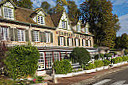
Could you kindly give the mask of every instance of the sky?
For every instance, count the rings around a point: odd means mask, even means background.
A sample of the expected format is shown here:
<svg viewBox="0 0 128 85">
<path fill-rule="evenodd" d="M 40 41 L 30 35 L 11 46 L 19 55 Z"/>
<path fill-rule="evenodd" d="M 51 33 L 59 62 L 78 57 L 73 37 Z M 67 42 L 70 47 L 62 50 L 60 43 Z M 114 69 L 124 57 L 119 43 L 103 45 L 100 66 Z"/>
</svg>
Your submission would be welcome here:
<svg viewBox="0 0 128 85">
<path fill-rule="evenodd" d="M 128 0 L 109 0 L 112 2 L 113 6 L 113 14 L 117 14 L 118 16 L 121 28 L 117 33 L 117 36 L 121 36 L 123 33 L 127 33 L 128 35 Z M 36 7 L 40 7 L 41 2 L 46 1 L 52 5 L 53 6 L 57 5 L 56 4 L 55 1 L 57 0 L 32 0 L 33 2 L 33 6 Z M 85 1 L 86 0 L 73 0 L 71 1 L 75 1 L 78 6 L 80 6 L 78 5 Z"/>
</svg>

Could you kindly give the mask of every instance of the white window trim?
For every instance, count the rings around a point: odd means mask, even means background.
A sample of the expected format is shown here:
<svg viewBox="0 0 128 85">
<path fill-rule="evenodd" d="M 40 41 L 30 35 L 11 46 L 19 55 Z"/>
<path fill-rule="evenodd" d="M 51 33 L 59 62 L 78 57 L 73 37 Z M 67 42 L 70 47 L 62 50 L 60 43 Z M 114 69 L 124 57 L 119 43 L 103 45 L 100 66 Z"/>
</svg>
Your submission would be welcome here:
<svg viewBox="0 0 128 85">
<path fill-rule="evenodd" d="M 72 46 L 72 38 L 69 38 L 69 46 Z"/>
<path fill-rule="evenodd" d="M 79 39 L 76 38 L 75 41 L 76 39 L 76 46 L 79 46 Z"/>
<path fill-rule="evenodd" d="M 45 17 L 40 15 L 39 16 L 38 14 L 37 19 L 38 24 L 44 25 L 45 23 Z M 42 21 L 41 19 L 42 17 Z"/>
<path fill-rule="evenodd" d="M 83 41 L 83 46 L 87 46 L 84 44 L 86 44 L 86 40 L 84 38 Z"/>
<path fill-rule="evenodd" d="M 45 55 L 44 54 L 44 52 L 40 52 L 40 54 L 43 54 L 43 56 L 40 55 L 40 57 L 43 57 L 43 59 L 40 59 L 38 59 L 38 69 L 36 70 L 40 70 L 45 69 L 45 56 L 44 58 Z M 43 67 L 39 68 L 39 64 L 41 66 L 43 64 L 44 64 Z M 40 61 L 43 60 L 44 62 L 39 62 L 39 61 L 40 60 Z"/>
<path fill-rule="evenodd" d="M 40 42 L 39 39 L 39 31 L 34 31 L 33 30 L 34 41 L 36 42 Z M 38 34 L 38 41 L 37 39 L 37 35 L 34 34 L 37 32 Z"/>
<path fill-rule="evenodd" d="M 25 42 L 26 41 L 25 38 L 25 30 L 22 30 L 18 29 L 18 33 L 21 33 L 19 34 L 18 35 L 18 41 L 21 42 Z M 23 41 L 22 39 L 23 36 Z M 22 33 L 23 31 L 23 35 Z"/>
<path fill-rule="evenodd" d="M 9 37 L 9 27 L 0 27 L 1 31 L 0 33 L 2 37 L 2 41 L 7 41 Z M 7 34 L 6 32 L 7 36 L 7 38 L 5 34 L 5 29 L 7 29 Z M 3 33 L 3 35 L 1 34 Z M 3 32 L 2 31 L 3 29 Z"/>
<path fill-rule="evenodd" d="M 3 10 L 4 18 L 9 19 L 15 20 L 14 19 L 14 9 L 12 8 L 7 7 L 3 7 Z M 7 16 L 5 16 L 6 12 L 5 14 L 5 8 L 7 11 Z M 10 10 L 11 8 L 11 14 L 12 12 L 11 17 L 9 11 L 7 10 Z"/>
<path fill-rule="evenodd" d="M 88 28 L 84 28 L 86 29 L 86 33 L 87 35 L 89 31 Z"/>
<path fill-rule="evenodd" d="M 45 33 L 46 35 L 46 43 L 50 43 L 51 41 L 51 33 Z"/>
<path fill-rule="evenodd" d="M 64 46 L 64 37 L 60 37 L 60 46 Z"/>
<path fill-rule="evenodd" d="M 63 29 L 67 29 L 67 21 L 63 20 L 62 21 L 62 27 Z"/>
</svg>

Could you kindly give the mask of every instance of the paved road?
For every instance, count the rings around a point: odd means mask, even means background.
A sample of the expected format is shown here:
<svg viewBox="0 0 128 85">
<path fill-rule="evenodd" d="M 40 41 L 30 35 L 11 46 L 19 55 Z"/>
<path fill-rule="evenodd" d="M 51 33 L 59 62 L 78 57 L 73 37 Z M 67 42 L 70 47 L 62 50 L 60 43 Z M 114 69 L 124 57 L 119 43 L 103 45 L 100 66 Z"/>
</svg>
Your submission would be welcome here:
<svg viewBox="0 0 128 85">
<path fill-rule="evenodd" d="M 91 85 L 128 85 L 128 69 L 127 69 L 114 73 L 113 74 L 103 78 L 103 79 L 100 80 L 94 83 L 90 84 Z"/>
</svg>

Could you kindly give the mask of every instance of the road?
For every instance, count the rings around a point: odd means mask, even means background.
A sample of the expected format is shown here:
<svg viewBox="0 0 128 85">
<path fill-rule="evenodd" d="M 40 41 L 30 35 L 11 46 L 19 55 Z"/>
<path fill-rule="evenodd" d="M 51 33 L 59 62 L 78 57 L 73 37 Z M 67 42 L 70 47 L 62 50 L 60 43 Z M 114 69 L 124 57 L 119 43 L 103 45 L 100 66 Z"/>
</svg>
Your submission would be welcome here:
<svg viewBox="0 0 128 85">
<path fill-rule="evenodd" d="M 90 84 L 91 85 L 128 85 L 128 67 L 127 69 L 117 72 L 103 78 L 104 79 L 99 80 L 94 83 Z"/>
</svg>

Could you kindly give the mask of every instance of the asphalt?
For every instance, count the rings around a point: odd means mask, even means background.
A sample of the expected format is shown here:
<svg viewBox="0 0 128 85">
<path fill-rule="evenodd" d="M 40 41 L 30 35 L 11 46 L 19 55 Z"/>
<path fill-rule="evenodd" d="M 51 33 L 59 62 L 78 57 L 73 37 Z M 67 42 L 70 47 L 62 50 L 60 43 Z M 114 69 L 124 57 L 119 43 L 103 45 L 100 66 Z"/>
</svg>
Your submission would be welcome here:
<svg viewBox="0 0 128 85">
<path fill-rule="evenodd" d="M 116 72 L 99 80 L 94 83 L 89 84 L 92 85 L 128 85 L 128 68 L 123 70 L 122 70 L 118 72 Z"/>
</svg>

